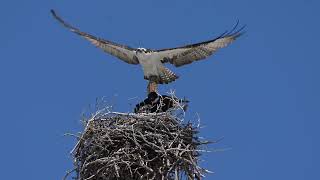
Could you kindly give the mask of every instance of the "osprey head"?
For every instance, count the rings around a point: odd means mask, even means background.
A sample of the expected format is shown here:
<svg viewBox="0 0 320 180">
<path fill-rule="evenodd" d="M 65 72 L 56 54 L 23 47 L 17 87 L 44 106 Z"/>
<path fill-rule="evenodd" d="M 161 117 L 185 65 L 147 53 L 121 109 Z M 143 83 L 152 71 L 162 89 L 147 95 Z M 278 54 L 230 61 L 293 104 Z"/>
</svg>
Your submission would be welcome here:
<svg viewBox="0 0 320 180">
<path fill-rule="evenodd" d="M 137 48 L 137 51 L 136 52 L 142 53 L 146 53 L 151 52 L 151 50 L 144 48 Z"/>
</svg>

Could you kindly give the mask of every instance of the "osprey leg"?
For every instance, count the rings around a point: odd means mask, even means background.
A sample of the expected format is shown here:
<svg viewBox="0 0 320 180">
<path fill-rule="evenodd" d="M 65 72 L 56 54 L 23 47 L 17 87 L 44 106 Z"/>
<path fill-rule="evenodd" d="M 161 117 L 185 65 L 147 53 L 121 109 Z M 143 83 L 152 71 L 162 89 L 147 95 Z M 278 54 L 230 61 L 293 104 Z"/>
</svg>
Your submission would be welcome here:
<svg viewBox="0 0 320 180">
<path fill-rule="evenodd" d="M 151 93 L 152 92 L 157 92 L 157 88 L 158 84 L 157 83 L 153 81 L 149 81 L 147 88 L 147 94 Z"/>
</svg>

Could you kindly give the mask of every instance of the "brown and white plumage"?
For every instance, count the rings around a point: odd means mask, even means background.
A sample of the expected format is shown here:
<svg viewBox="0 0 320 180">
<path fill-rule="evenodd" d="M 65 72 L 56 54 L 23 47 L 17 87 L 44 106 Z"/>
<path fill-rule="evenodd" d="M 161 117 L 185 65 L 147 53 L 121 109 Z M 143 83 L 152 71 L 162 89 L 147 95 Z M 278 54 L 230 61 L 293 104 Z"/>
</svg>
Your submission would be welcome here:
<svg viewBox="0 0 320 180">
<path fill-rule="evenodd" d="M 50 10 L 55 19 L 57 19 L 63 26 L 67 28 L 71 31 L 81 36 L 89 41 L 97 47 L 100 48 L 107 53 L 108 53 L 130 64 L 139 64 L 139 62 L 135 55 L 134 49 L 128 46 L 118 44 L 114 42 L 99 38 L 96 37 L 87 33 L 83 32 L 76 28 L 68 24 L 64 21 L 58 16 L 57 15 L 54 10 Z"/>
<path fill-rule="evenodd" d="M 232 31 L 223 33 L 223 34 L 216 38 L 215 39 L 199 43 L 184 46 L 175 48 L 158 50 L 155 52 L 158 52 L 161 57 L 163 62 L 168 62 L 178 67 L 188 64 L 192 63 L 192 62 L 204 59 L 210 56 L 214 53 L 219 49 L 225 47 L 236 39 L 244 33 L 240 32 L 243 30 L 244 26 L 239 29 L 240 30 L 235 31 L 238 25 L 238 22 L 235 27 L 234 27 Z"/>
<path fill-rule="evenodd" d="M 150 81 L 150 83 L 163 84 L 163 83 L 167 84 L 177 79 L 179 77 L 163 65 L 165 63 L 170 63 L 178 67 L 206 58 L 215 53 L 217 50 L 226 46 L 243 34 L 242 31 L 244 28 L 244 26 L 238 29 L 238 22 L 232 30 L 222 34 L 218 37 L 214 39 L 207 41 L 199 43 L 184 46 L 180 47 L 156 50 L 147 49 L 143 48 L 133 48 L 110 41 L 102 39 L 81 31 L 65 22 L 52 10 L 51 11 L 52 14 L 60 23 L 71 31 L 83 37 L 107 53 L 112 55 L 122 60 L 127 63 L 132 64 L 141 64 L 144 74 L 144 78 Z"/>
</svg>

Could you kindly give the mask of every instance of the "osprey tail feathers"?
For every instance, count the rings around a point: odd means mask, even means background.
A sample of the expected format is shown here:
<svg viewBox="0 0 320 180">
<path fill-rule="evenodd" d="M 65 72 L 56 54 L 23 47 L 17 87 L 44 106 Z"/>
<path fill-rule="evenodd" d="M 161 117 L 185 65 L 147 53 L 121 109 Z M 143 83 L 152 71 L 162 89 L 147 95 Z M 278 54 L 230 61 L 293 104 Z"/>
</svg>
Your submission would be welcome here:
<svg viewBox="0 0 320 180">
<path fill-rule="evenodd" d="M 167 84 L 174 81 L 179 78 L 177 75 L 167 68 L 163 66 L 160 69 L 159 83 L 162 84 L 164 83 Z"/>
</svg>

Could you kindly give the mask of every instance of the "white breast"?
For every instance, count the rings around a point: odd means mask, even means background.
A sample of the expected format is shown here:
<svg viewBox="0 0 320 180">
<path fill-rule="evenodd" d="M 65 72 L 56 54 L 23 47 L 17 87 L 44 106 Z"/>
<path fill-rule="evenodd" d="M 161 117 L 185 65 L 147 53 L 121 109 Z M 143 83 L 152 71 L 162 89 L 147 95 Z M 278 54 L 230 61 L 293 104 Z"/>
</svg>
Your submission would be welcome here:
<svg viewBox="0 0 320 180">
<path fill-rule="evenodd" d="M 160 59 L 156 58 L 158 57 L 154 55 L 156 54 L 150 53 L 138 53 L 137 55 L 139 62 L 141 65 L 143 69 L 144 73 L 144 75 L 148 77 L 151 76 L 155 75 L 158 76 L 158 68 L 161 63 Z"/>
</svg>

